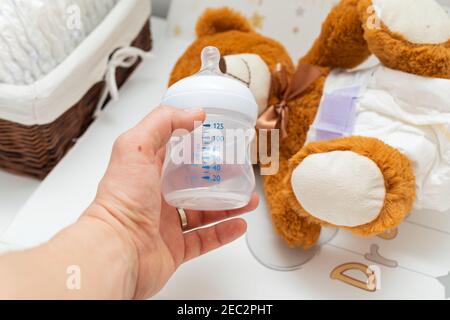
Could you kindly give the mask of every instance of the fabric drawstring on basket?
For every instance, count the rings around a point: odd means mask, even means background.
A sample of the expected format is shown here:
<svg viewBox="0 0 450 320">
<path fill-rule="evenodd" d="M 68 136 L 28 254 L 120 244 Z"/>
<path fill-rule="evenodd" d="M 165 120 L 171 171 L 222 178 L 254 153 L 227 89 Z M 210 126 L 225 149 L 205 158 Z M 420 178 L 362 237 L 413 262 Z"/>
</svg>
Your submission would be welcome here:
<svg viewBox="0 0 450 320">
<path fill-rule="evenodd" d="M 105 81 L 105 86 L 95 111 L 94 115 L 95 119 L 100 113 L 104 104 L 109 96 L 116 102 L 119 98 L 119 91 L 118 86 L 116 80 L 116 72 L 118 67 L 125 68 L 130 68 L 137 62 L 139 58 L 144 59 L 152 57 L 154 55 L 150 52 L 147 52 L 141 49 L 134 47 L 124 47 L 115 51 L 109 60 L 107 68 L 104 79 Z"/>
</svg>

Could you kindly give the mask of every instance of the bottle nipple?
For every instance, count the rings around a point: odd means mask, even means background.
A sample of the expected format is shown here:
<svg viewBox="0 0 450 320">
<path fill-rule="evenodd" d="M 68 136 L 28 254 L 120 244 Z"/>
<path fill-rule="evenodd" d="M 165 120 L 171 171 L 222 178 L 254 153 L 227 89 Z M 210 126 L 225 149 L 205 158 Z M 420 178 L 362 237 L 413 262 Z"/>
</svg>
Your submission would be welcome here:
<svg viewBox="0 0 450 320">
<path fill-rule="evenodd" d="M 200 71 L 199 74 L 202 75 L 223 75 L 223 74 L 220 69 L 220 63 L 221 55 L 219 49 L 213 46 L 208 46 L 203 49 L 201 55 L 202 66 Z"/>
</svg>

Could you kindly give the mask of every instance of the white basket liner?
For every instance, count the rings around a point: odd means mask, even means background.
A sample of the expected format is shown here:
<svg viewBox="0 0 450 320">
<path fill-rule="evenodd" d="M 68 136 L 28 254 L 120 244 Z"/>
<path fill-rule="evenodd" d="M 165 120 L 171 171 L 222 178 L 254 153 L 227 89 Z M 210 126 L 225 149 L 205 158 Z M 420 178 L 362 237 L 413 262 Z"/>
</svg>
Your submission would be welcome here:
<svg viewBox="0 0 450 320">
<path fill-rule="evenodd" d="M 108 64 L 108 58 L 115 49 L 127 46 L 136 38 L 151 13 L 151 1 L 135 0 L 121 0 L 90 35 L 59 65 L 51 72 L 43 78 L 31 85 L 23 86 L 0 84 L 0 119 L 18 123 L 24 125 L 42 125 L 51 123 L 79 101 L 93 85 L 102 80 Z"/>
</svg>

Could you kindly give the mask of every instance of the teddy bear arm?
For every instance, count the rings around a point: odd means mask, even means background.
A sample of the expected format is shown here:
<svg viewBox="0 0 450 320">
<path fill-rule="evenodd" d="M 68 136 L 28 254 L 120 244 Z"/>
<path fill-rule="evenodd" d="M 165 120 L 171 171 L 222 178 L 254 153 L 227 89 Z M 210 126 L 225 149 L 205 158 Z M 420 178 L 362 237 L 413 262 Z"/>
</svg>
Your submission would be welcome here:
<svg viewBox="0 0 450 320">
<path fill-rule="evenodd" d="M 266 197 L 270 210 L 273 226 L 280 237 L 291 247 L 302 247 L 307 249 L 313 246 L 319 239 L 321 228 L 318 223 L 309 221 L 307 214 L 302 215 L 295 211 L 287 201 L 287 192 L 286 177 L 288 173 L 288 163 L 287 158 L 281 155 L 280 160 L 280 167 L 278 173 L 274 175 L 269 175 L 264 177 L 263 181 Z"/>
<path fill-rule="evenodd" d="M 354 68 L 366 60 L 371 55 L 366 41 L 364 38 L 364 33 L 358 7 L 359 0 L 342 0 L 337 6 L 333 8 L 323 24 L 321 34 L 307 54 L 300 61 L 300 63 L 318 65 L 318 66 L 334 68 Z"/>
</svg>

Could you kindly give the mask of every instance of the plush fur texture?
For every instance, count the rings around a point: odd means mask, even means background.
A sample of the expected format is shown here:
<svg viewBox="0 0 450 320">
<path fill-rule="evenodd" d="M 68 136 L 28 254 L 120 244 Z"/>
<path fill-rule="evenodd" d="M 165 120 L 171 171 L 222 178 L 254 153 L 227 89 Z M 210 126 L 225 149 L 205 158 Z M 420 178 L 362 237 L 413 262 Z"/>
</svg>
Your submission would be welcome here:
<svg viewBox="0 0 450 320">
<path fill-rule="evenodd" d="M 325 77 L 315 82 L 308 91 L 296 100 L 289 103 L 290 110 L 289 137 L 280 147 L 281 159 L 280 172 L 274 176 L 268 176 L 264 180 L 267 199 L 271 205 L 274 224 L 279 234 L 281 234 L 289 245 L 308 248 L 316 242 L 320 231 L 315 226 L 332 226 L 312 216 L 302 208 L 292 190 L 290 183 L 291 174 L 295 167 L 307 156 L 314 153 L 342 150 L 351 150 L 372 159 L 379 167 L 385 178 L 386 194 L 385 202 L 378 218 L 368 224 L 347 229 L 360 236 L 369 236 L 381 233 L 399 225 L 410 212 L 415 199 L 415 179 L 409 159 L 393 148 L 375 139 L 360 137 L 355 137 L 309 144 L 302 148 L 309 128 L 314 120 L 321 99 Z M 305 57 L 300 59 L 300 63 L 316 64 L 326 69 L 339 68 L 353 68 L 365 61 L 371 54 L 375 54 L 386 67 L 422 76 L 450 78 L 450 59 L 449 42 L 438 45 L 420 45 L 409 43 L 401 35 L 392 33 L 381 23 L 379 29 L 370 28 L 368 22 L 371 17 L 371 0 L 342 0 L 332 11 L 323 24 L 321 34 Z"/>
<path fill-rule="evenodd" d="M 226 7 L 222 8 L 216 9 L 207 9 L 200 20 L 198 22 L 196 26 L 196 33 L 199 38 L 209 35 L 214 35 L 216 34 L 234 30 L 237 31 L 247 32 L 251 32 L 252 28 L 248 20 L 238 13 Z"/>
<path fill-rule="evenodd" d="M 263 36 L 253 31 L 250 26 L 246 18 L 229 8 L 207 9 L 197 22 L 197 30 L 198 38 L 186 51 L 183 56 L 179 59 L 173 70 L 169 83 L 170 85 L 188 76 L 195 74 L 200 68 L 201 64 L 200 55 L 203 48 L 207 46 L 216 46 L 221 52 L 222 56 L 245 53 L 258 54 L 266 63 L 271 71 L 275 70 L 275 65 L 279 63 L 283 64 L 291 75 L 294 70 L 294 65 L 286 50 L 279 42 Z"/>
<path fill-rule="evenodd" d="M 367 224 L 351 228 L 331 225 L 312 216 L 303 209 L 297 200 L 290 186 L 283 189 L 290 207 L 301 216 L 307 217 L 308 221 L 324 226 L 338 227 L 350 230 L 359 235 L 365 236 L 378 234 L 398 226 L 404 219 L 412 208 L 413 202 L 415 198 L 415 178 L 412 169 L 412 165 L 409 159 L 397 150 L 376 139 L 372 138 L 352 136 L 331 141 L 316 142 L 308 144 L 289 160 L 289 168 L 284 181 L 283 181 L 286 186 L 290 185 L 290 178 L 293 170 L 309 155 L 334 151 L 352 151 L 373 161 L 379 168 L 384 177 L 385 181 L 386 194 L 384 205 L 377 219 Z"/>
<path fill-rule="evenodd" d="M 391 32 L 381 21 L 380 28 L 371 28 L 368 23 L 363 23 L 364 33 L 364 37 L 368 44 L 370 51 L 379 58 L 382 63 L 389 68 L 422 76 L 450 79 L 450 39 L 445 43 L 434 45 L 428 45 L 414 44 L 407 41 L 402 35 Z M 358 6 L 361 18 L 361 21 L 368 21 L 370 14 L 367 8 L 372 4 L 371 0 L 360 0 Z"/>
<path fill-rule="evenodd" d="M 352 137 L 328 141 L 312 143 L 305 146 L 306 135 L 315 118 L 322 96 L 326 77 L 332 68 L 354 68 L 366 60 L 371 54 L 375 54 L 386 67 L 418 75 L 439 78 L 450 79 L 450 41 L 439 45 L 420 45 L 409 43 L 401 35 L 390 32 L 382 22 L 379 28 L 370 28 L 368 22 L 373 13 L 371 0 L 342 0 L 331 12 L 323 24 L 321 34 L 305 57 L 300 59 L 300 63 L 307 63 L 321 66 L 324 75 L 318 79 L 298 98 L 288 102 L 289 110 L 288 138 L 280 144 L 280 170 L 276 175 L 264 177 L 264 188 L 276 231 L 290 246 L 308 248 L 314 245 L 319 238 L 321 227 L 330 225 L 314 217 L 303 209 L 297 200 L 291 188 L 290 180 L 293 169 L 309 155 L 340 150 L 349 150 L 369 158 L 377 164 L 385 179 L 386 194 L 384 206 L 376 220 L 365 225 L 349 228 L 355 234 L 366 236 L 382 233 L 399 225 L 410 212 L 415 198 L 415 179 L 410 160 L 397 150 L 376 139 L 363 137 Z M 203 47 L 210 45 L 217 46 L 223 55 L 246 53 L 259 54 L 273 72 L 277 63 L 282 63 L 287 69 L 289 74 L 293 73 L 294 67 L 285 49 L 279 43 L 252 31 L 244 17 L 228 9 L 216 9 L 206 11 L 199 21 L 197 27 L 198 38 L 187 50 L 175 66 L 169 84 L 196 73 L 200 66 L 200 53 Z M 280 101 L 272 93 L 269 99 L 269 106 Z"/>
<path fill-rule="evenodd" d="M 326 77 L 323 76 L 316 81 L 297 99 L 289 103 L 290 111 L 290 119 L 296 119 L 289 122 L 287 130 L 288 134 L 288 139 L 284 140 L 280 147 L 280 167 L 278 173 L 274 175 L 265 176 L 263 179 L 266 198 L 270 206 L 274 226 L 278 234 L 280 234 L 291 247 L 301 246 L 308 248 L 314 245 L 320 235 L 320 225 L 313 221 L 308 220 L 306 216 L 298 214 L 287 204 L 285 190 L 291 187 L 284 184 L 288 170 L 288 163 L 290 158 L 297 153 L 304 144 L 306 139 L 306 135 L 310 126 L 314 120 L 317 112 L 317 107 L 320 102 Z M 323 68 L 324 74 L 328 73 L 329 69 Z"/>
<path fill-rule="evenodd" d="M 344 0 L 338 6 L 334 8 L 326 19 L 322 26 L 322 31 L 319 37 L 315 42 L 312 48 L 305 57 L 301 59 L 301 63 L 307 63 L 320 66 L 334 68 L 345 68 L 350 69 L 356 67 L 367 59 L 371 53 L 364 38 L 364 30 L 361 23 L 358 5 L 360 0 Z"/>
</svg>

